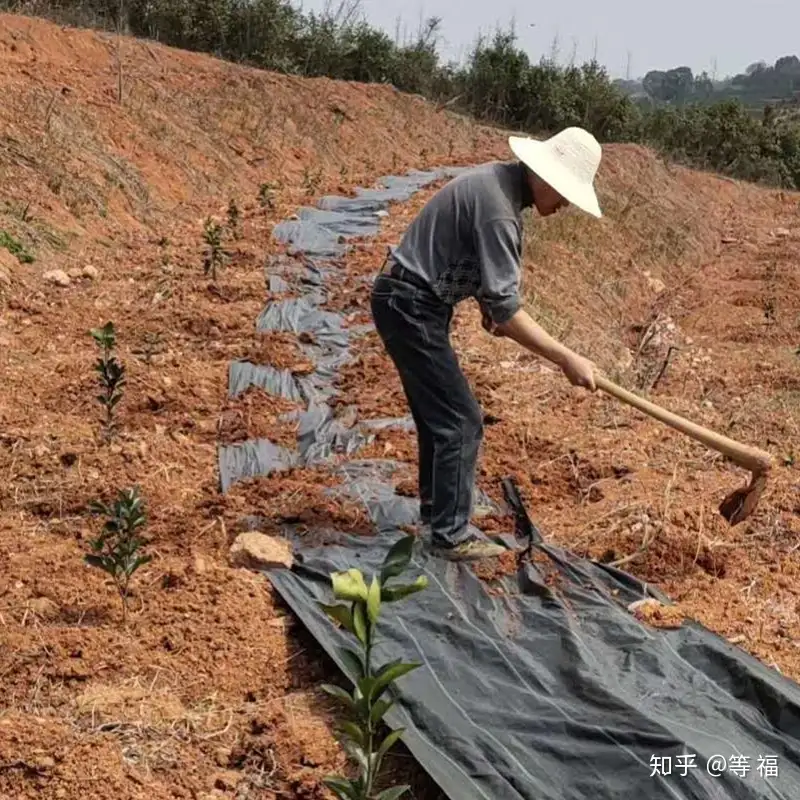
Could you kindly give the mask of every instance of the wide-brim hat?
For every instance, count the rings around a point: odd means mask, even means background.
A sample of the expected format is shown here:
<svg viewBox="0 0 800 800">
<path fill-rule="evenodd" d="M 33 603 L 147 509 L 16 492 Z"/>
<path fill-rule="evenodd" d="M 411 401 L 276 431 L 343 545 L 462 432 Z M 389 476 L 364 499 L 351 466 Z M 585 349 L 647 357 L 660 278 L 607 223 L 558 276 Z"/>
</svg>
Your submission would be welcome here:
<svg viewBox="0 0 800 800">
<path fill-rule="evenodd" d="M 527 137 L 510 136 L 508 141 L 511 149 L 518 159 L 569 202 L 595 217 L 600 218 L 602 214 L 593 184 L 602 156 L 601 146 L 592 134 L 582 128 L 570 127 L 543 141 Z"/>
</svg>

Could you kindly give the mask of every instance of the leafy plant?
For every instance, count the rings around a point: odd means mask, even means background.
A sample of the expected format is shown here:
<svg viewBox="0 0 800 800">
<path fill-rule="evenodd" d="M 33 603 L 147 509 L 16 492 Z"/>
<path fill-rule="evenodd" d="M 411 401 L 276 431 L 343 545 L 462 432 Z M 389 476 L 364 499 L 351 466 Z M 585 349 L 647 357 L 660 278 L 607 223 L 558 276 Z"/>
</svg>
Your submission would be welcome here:
<svg viewBox="0 0 800 800">
<path fill-rule="evenodd" d="M 238 238 L 240 234 L 240 213 L 237 205 L 234 199 L 231 199 L 227 210 L 228 218 L 228 227 L 234 238 Z"/>
<path fill-rule="evenodd" d="M 258 197 L 260 205 L 264 208 L 274 209 L 274 187 L 269 183 L 262 183 L 259 188 Z"/>
<path fill-rule="evenodd" d="M 304 168 L 302 185 L 307 196 L 311 196 L 317 192 L 321 185 L 322 179 L 322 169 L 320 168 L 314 171 L 310 170 L 308 166 Z"/>
<path fill-rule="evenodd" d="M 92 553 L 85 556 L 86 563 L 102 570 L 111 576 L 116 586 L 122 603 L 123 615 L 123 622 L 127 623 L 128 602 L 130 581 L 136 571 L 151 560 L 152 556 L 140 553 L 145 543 L 136 533 L 146 522 L 146 516 L 137 487 L 119 491 L 118 498 L 111 507 L 95 500 L 90 506 L 92 513 L 104 515 L 108 518 L 99 536 L 90 542 Z"/>
<path fill-rule="evenodd" d="M 336 776 L 327 777 L 323 782 L 342 800 L 396 800 L 409 790 L 408 786 L 394 787 L 375 793 L 376 782 L 384 757 L 405 731 L 401 727 L 381 739 L 379 731 L 381 721 L 395 702 L 383 697 L 395 681 L 419 667 L 419 663 L 404 663 L 397 659 L 377 668 L 372 659 L 378 621 L 383 604 L 398 601 L 426 588 L 428 579 L 423 575 L 410 584 L 388 585 L 391 580 L 403 573 L 410 561 L 414 537 L 407 536 L 397 542 L 386 555 L 379 575 L 374 575 L 368 587 L 361 571 L 355 568 L 331 574 L 332 586 L 335 597 L 350 604 L 319 604 L 329 617 L 341 625 L 356 638 L 360 646 L 360 652 L 347 648 L 342 652 L 359 676 L 351 694 L 338 686 L 324 685 L 324 690 L 343 703 L 353 718 L 340 726 L 345 748 L 360 768 L 358 777 L 352 780 Z"/>
<path fill-rule="evenodd" d="M 98 374 L 102 393 L 97 395 L 97 399 L 106 411 L 106 417 L 104 423 L 104 432 L 107 440 L 111 440 L 116 428 L 114 414 L 116 407 L 123 397 L 123 388 L 126 383 L 125 366 L 119 362 L 113 352 L 116 345 L 116 334 L 113 323 L 109 321 L 103 328 L 91 330 L 91 335 L 101 350 L 101 354 L 95 365 L 95 369 Z"/>
<path fill-rule="evenodd" d="M 34 263 L 34 256 L 27 250 L 25 246 L 5 230 L 0 230 L 0 246 L 6 249 L 22 263 Z"/>
<path fill-rule="evenodd" d="M 204 240 L 207 247 L 204 260 L 204 271 L 206 275 L 211 274 L 212 280 L 216 280 L 218 267 L 222 267 L 224 263 L 224 252 L 222 248 L 222 236 L 223 230 L 221 225 L 209 217 L 204 224 Z"/>
</svg>

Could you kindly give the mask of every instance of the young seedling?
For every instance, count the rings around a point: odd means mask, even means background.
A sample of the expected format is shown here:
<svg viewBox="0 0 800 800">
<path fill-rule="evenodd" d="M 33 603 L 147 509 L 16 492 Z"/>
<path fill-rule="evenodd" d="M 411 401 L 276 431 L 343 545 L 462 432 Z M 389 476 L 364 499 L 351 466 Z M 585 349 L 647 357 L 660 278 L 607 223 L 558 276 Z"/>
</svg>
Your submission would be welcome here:
<svg viewBox="0 0 800 800">
<path fill-rule="evenodd" d="M 210 218 L 206 219 L 204 226 L 204 240 L 207 247 L 204 260 L 204 270 L 206 275 L 211 274 L 212 280 L 216 281 L 217 273 L 217 268 L 223 266 L 224 256 L 222 245 L 222 227 L 215 221 Z"/>
<path fill-rule="evenodd" d="M 116 344 L 116 335 L 113 323 L 109 321 L 103 328 L 91 330 L 91 334 L 101 351 L 101 355 L 96 362 L 95 369 L 99 376 L 99 381 L 102 393 L 96 396 L 98 401 L 106 409 L 106 417 L 104 423 L 104 433 L 107 441 L 111 439 L 116 429 L 116 421 L 114 415 L 116 407 L 123 397 L 123 388 L 126 383 L 125 366 L 119 362 L 113 352 Z"/>
<path fill-rule="evenodd" d="M 361 571 L 355 568 L 331 574 L 334 597 L 350 604 L 319 604 L 323 610 L 358 640 L 360 652 L 347 648 L 343 653 L 359 677 L 351 694 L 338 686 L 324 685 L 323 689 L 346 706 L 352 719 L 340 725 L 344 747 L 359 767 L 358 777 L 352 780 L 337 776 L 326 777 L 323 782 L 341 800 L 397 800 L 411 788 L 405 785 L 386 789 L 376 793 L 375 787 L 384 757 L 405 731 L 401 727 L 380 739 L 380 722 L 395 702 L 383 697 L 395 681 L 419 667 L 420 663 L 404 663 L 397 659 L 377 668 L 373 662 L 373 651 L 378 620 L 383 604 L 400 600 L 427 587 L 427 577 L 421 576 L 411 584 L 389 585 L 390 580 L 403 572 L 410 562 L 414 537 L 409 535 L 400 540 L 391 548 L 382 565 L 380 575 L 374 575 L 368 587 Z"/>
<path fill-rule="evenodd" d="M 260 186 L 258 196 L 259 202 L 262 208 L 269 208 L 270 210 L 274 210 L 274 191 L 273 186 L 269 183 L 262 183 Z"/>
<path fill-rule="evenodd" d="M 93 553 L 85 556 L 86 563 L 102 570 L 111 576 L 116 586 L 122 603 L 123 623 L 127 624 L 129 589 L 131 578 L 137 570 L 151 560 L 152 556 L 140 553 L 145 543 L 136 533 L 147 521 L 138 488 L 134 487 L 119 492 L 117 501 L 111 507 L 96 501 L 91 504 L 91 511 L 96 514 L 102 514 L 108 518 L 99 536 L 89 542 Z"/>
<path fill-rule="evenodd" d="M 234 199 L 231 199 L 228 208 L 228 227 L 234 239 L 238 239 L 240 235 L 240 213 L 237 205 Z"/>
<path fill-rule="evenodd" d="M 768 297 L 763 300 L 764 315 L 767 323 L 774 323 L 776 320 L 776 302 L 774 297 Z"/>
<path fill-rule="evenodd" d="M 306 195 L 310 197 L 316 193 L 320 187 L 322 180 L 322 169 L 320 168 L 312 172 L 307 165 L 304 169 L 302 184 Z"/>
</svg>

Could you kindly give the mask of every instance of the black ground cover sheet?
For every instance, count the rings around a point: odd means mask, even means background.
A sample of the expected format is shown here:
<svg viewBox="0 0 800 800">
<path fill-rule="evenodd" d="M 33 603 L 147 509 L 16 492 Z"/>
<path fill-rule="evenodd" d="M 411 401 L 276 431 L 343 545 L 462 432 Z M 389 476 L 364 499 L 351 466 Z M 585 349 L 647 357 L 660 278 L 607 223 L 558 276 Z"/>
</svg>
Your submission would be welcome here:
<svg viewBox="0 0 800 800">
<path fill-rule="evenodd" d="M 429 588 L 401 603 L 386 605 L 381 621 L 380 663 L 396 658 L 421 661 L 424 666 L 398 681 L 398 705 L 386 720 L 391 727 L 406 726 L 404 740 L 413 755 L 452 800 L 574 800 L 633 798 L 688 800 L 800 798 L 800 692 L 797 685 L 698 624 L 686 621 L 678 630 L 655 629 L 635 619 L 627 604 L 648 597 L 670 601 L 624 572 L 579 558 L 535 538 L 531 548 L 546 557 L 547 567 L 523 558 L 518 574 L 483 583 L 470 566 L 431 557 L 419 541 L 408 576 L 428 575 Z M 367 503 L 381 532 L 373 539 L 343 536 L 336 544 L 315 549 L 299 546 L 295 568 L 268 573 L 275 588 L 344 674 L 353 680 L 338 648 L 354 644 L 316 606 L 317 601 L 331 602 L 330 573 L 356 566 L 370 577 L 401 532 L 389 523 L 393 514 L 400 526 L 413 514 L 410 501 L 387 492 Z"/>
</svg>

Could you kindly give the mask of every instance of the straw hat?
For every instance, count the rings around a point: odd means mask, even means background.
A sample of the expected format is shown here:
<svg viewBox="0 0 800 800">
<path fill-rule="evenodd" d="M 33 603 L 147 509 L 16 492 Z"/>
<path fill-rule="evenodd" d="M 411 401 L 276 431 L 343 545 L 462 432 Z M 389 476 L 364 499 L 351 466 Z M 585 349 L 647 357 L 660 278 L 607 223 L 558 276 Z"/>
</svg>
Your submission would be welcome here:
<svg viewBox="0 0 800 800">
<path fill-rule="evenodd" d="M 515 156 L 569 202 L 595 217 L 602 216 L 593 183 L 601 158 L 601 148 L 594 136 L 582 128 L 570 127 L 546 140 L 541 141 L 526 137 L 510 136 L 508 142 Z"/>
</svg>

